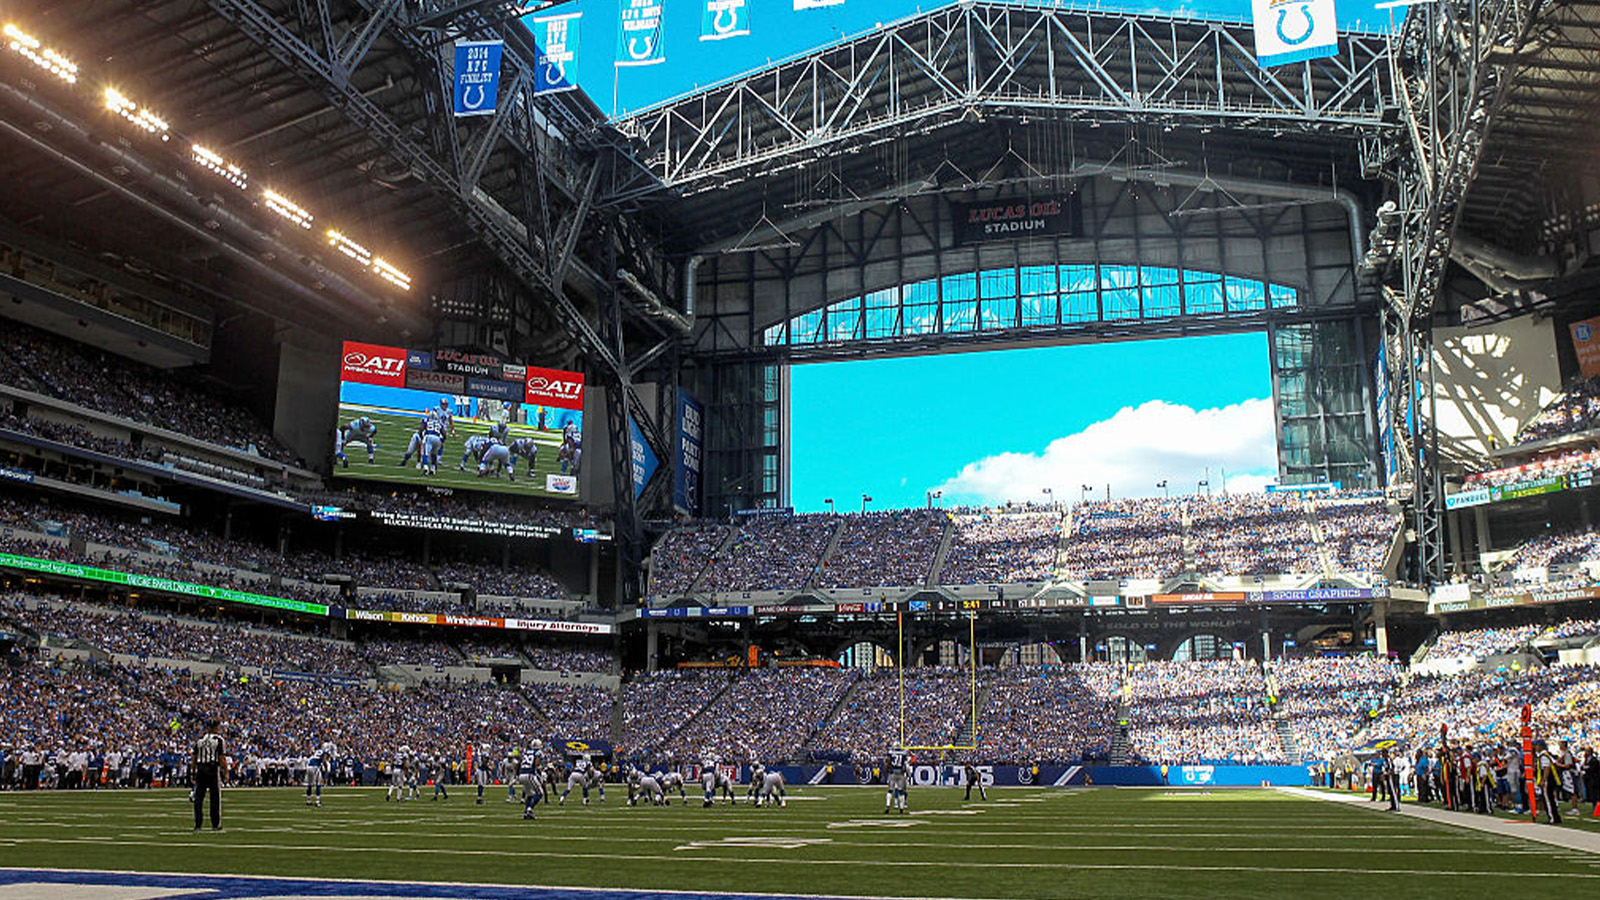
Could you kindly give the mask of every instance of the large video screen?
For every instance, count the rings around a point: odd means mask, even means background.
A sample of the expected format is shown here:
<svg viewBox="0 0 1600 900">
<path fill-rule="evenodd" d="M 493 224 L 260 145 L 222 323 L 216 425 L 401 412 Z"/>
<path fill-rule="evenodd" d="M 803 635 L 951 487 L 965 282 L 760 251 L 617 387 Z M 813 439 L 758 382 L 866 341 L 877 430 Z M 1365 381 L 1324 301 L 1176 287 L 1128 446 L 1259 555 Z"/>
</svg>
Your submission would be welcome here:
<svg viewBox="0 0 1600 900">
<path fill-rule="evenodd" d="M 583 374 L 508 364 L 493 358 L 445 351 L 430 352 L 345 341 L 342 361 L 338 416 L 334 440 L 334 471 L 336 476 L 457 489 L 493 491 L 539 497 L 576 498 L 582 461 Z"/>
</svg>

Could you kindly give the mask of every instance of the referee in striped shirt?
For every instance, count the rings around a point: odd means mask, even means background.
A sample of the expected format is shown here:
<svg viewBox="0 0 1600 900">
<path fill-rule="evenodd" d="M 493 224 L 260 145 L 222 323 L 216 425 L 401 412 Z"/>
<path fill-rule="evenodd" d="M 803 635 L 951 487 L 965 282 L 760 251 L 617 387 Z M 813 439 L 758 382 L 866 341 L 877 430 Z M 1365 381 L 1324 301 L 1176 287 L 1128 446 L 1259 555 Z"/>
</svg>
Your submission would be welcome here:
<svg viewBox="0 0 1600 900">
<path fill-rule="evenodd" d="M 222 830 L 220 815 L 220 770 L 225 754 L 223 738 L 218 733 L 218 723 L 215 719 L 206 721 L 206 733 L 196 741 L 193 747 L 191 772 L 193 778 L 194 830 L 199 831 L 202 827 L 202 816 L 206 795 L 210 793 L 210 816 L 211 826 L 214 831 Z"/>
</svg>

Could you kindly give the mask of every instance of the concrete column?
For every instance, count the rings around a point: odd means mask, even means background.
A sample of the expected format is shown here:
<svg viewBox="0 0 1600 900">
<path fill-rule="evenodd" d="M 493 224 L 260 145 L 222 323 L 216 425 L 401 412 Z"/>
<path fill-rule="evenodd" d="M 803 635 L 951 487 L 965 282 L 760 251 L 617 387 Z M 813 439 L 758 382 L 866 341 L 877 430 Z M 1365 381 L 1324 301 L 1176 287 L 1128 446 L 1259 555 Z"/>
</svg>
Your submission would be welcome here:
<svg viewBox="0 0 1600 900">
<path fill-rule="evenodd" d="M 658 670 L 659 635 L 658 626 L 653 620 L 647 620 L 646 633 L 646 672 L 654 672 Z"/>
</svg>

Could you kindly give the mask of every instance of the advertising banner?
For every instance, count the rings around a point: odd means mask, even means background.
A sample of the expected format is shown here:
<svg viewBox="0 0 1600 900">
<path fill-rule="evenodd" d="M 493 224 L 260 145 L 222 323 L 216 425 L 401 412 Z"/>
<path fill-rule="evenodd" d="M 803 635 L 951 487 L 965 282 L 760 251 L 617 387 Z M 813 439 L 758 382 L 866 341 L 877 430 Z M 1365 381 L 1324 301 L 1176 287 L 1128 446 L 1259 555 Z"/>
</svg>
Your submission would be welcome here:
<svg viewBox="0 0 1600 900">
<path fill-rule="evenodd" d="M 749 0 L 704 0 L 700 41 L 718 40 L 750 34 L 749 13 Z"/>
<path fill-rule="evenodd" d="M 954 238 L 957 245 L 1035 236 L 1076 236 L 1082 233 L 1082 204 L 1078 194 L 1069 194 L 1064 196 L 1031 198 L 1025 197 L 1002 199 L 980 203 L 951 202 Z"/>
<path fill-rule="evenodd" d="M 1244 603 L 1247 599 L 1247 594 L 1243 592 L 1198 592 L 1194 593 L 1166 594 L 1155 594 L 1149 599 L 1155 604 L 1174 604 L 1191 605 Z"/>
<path fill-rule="evenodd" d="M 347 341 L 343 345 L 341 380 L 345 382 L 401 387 L 405 385 L 407 353 L 404 349 Z"/>
<path fill-rule="evenodd" d="M 665 62 L 662 24 L 664 0 L 621 0 L 619 29 L 615 65 L 619 67 L 652 65 Z"/>
<path fill-rule="evenodd" d="M 535 38 L 536 56 L 534 75 L 534 95 L 571 91 L 576 89 L 576 58 L 579 48 L 581 12 L 544 17 L 535 17 L 528 21 Z"/>
<path fill-rule="evenodd" d="M 649 481 L 659 467 L 659 461 L 633 417 L 629 415 L 628 420 L 632 466 L 632 474 L 633 490 L 635 499 L 640 497 Z"/>
<path fill-rule="evenodd" d="M 565 409 L 581 410 L 583 406 L 584 375 L 580 373 L 531 366 L 526 368 L 525 401 L 531 404 L 538 404 Z"/>
<path fill-rule="evenodd" d="M 698 517 L 701 511 L 700 492 L 702 465 L 704 407 L 688 393 L 679 389 L 676 417 L 677 446 L 674 461 L 673 505 L 679 513 L 692 517 Z"/>
<path fill-rule="evenodd" d="M 1582 374 L 1586 377 L 1600 376 L 1600 316 L 1571 324 L 1570 329 L 1573 344 Z"/>
<path fill-rule="evenodd" d="M 484 41 L 458 41 L 455 46 L 454 87 L 454 113 L 456 117 L 491 115 L 495 112 L 503 46 L 503 42 L 496 40 Z"/>
<path fill-rule="evenodd" d="M 415 390 L 456 394 L 466 393 L 466 379 L 463 375 L 412 368 L 408 365 L 408 369 L 405 376 L 405 387 Z"/>
<path fill-rule="evenodd" d="M 1338 39 L 1335 0 L 1252 0 L 1253 28 L 1257 61 L 1263 68 L 1338 55 Z"/>
<path fill-rule="evenodd" d="M 0 553 L 0 566 L 60 577 L 91 581 L 261 607 L 266 607 L 321 616 L 329 615 L 329 608 L 324 605 L 196 584 L 169 579 L 142 575 L 4 553 Z"/>
</svg>

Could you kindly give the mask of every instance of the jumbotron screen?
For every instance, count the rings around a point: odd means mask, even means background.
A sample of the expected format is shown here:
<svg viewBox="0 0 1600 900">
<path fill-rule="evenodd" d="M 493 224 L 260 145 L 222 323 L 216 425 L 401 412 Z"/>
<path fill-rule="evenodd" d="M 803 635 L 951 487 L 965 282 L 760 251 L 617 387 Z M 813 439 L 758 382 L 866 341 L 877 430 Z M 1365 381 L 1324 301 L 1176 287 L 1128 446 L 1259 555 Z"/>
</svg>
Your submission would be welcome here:
<svg viewBox="0 0 1600 900">
<path fill-rule="evenodd" d="M 493 491 L 541 497 L 575 498 L 582 461 L 583 374 L 507 363 L 494 358 L 448 351 L 421 351 L 354 342 L 344 342 L 333 462 L 336 476 L 458 489 Z"/>
</svg>

